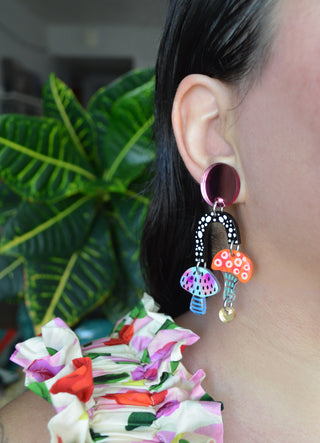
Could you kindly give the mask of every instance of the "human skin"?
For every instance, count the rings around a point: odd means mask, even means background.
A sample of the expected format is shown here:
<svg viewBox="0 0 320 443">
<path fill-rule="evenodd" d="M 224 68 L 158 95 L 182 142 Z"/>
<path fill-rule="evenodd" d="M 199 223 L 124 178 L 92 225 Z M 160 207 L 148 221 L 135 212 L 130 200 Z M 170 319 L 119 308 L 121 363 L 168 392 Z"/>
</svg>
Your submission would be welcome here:
<svg viewBox="0 0 320 443">
<path fill-rule="evenodd" d="M 238 168 L 241 177 L 242 191 L 235 208 L 231 208 L 242 230 L 243 249 L 255 263 L 255 277 L 246 285 L 238 285 L 235 306 L 238 316 L 228 326 L 219 322 L 218 313 L 222 304 L 221 295 L 208 300 L 208 311 L 205 317 L 187 313 L 176 321 L 200 334 L 201 340 L 185 352 L 183 361 L 191 372 L 203 367 L 208 374 L 203 386 L 216 399 L 224 402 L 225 408 L 223 415 L 226 443 L 270 442 L 285 443 L 315 443 L 320 441 L 320 353 L 319 349 L 320 317 L 320 274 L 318 267 L 320 231 L 318 227 L 320 177 L 319 173 L 320 147 L 319 105 L 320 99 L 320 0 L 280 0 L 277 18 L 277 31 L 270 57 L 260 77 L 245 94 L 213 80 L 195 76 L 186 81 L 184 88 L 192 92 L 184 103 L 181 116 L 174 118 L 174 122 L 183 121 L 176 134 L 185 164 L 198 181 L 206 167 L 216 160 L 223 158 Z M 27 400 L 19 399 L 1 414 L 5 435 L 2 441 L 13 442 L 48 441 L 45 426 L 53 410 L 46 402 L 30 393 Z M 191 131 L 192 144 L 184 142 L 189 127 Z M 17 433 L 16 422 L 21 426 L 23 439 Z M 33 431 L 39 427 L 40 435 L 34 440 Z M 197 112 L 203 113 L 197 121 Z"/>
<path fill-rule="evenodd" d="M 173 122 L 180 151 L 189 170 L 198 181 L 206 166 L 221 159 L 237 167 L 243 187 L 238 203 L 231 210 L 239 223 L 243 239 L 242 250 L 251 257 L 255 265 L 255 277 L 246 285 L 238 284 L 235 305 L 237 318 L 228 325 L 219 323 L 218 313 L 223 301 L 216 296 L 208 301 L 208 314 L 203 318 L 189 313 L 178 319 L 178 323 L 191 329 L 200 335 L 201 341 L 185 353 L 184 363 L 193 371 L 202 366 L 207 372 L 206 388 L 213 397 L 224 402 L 225 443 L 266 442 L 318 442 L 320 438 L 320 354 L 319 347 L 320 325 L 319 221 L 320 159 L 320 2 L 316 0 L 283 0 L 278 3 L 276 34 L 270 57 L 261 75 L 245 93 L 215 82 L 191 76 L 182 87 L 183 103 L 178 89 L 176 108 L 173 113 Z M 196 129 L 197 111 L 210 116 L 210 106 L 218 108 L 204 135 L 203 117 Z M 208 91 L 213 94 L 210 101 Z"/>
</svg>

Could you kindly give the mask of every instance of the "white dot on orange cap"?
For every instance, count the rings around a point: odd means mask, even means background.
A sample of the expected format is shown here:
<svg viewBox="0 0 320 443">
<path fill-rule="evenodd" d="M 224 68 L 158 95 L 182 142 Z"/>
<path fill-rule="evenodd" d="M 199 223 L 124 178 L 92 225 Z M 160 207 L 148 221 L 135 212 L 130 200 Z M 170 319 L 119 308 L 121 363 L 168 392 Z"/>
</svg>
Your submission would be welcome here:
<svg viewBox="0 0 320 443">
<path fill-rule="evenodd" d="M 216 267 L 221 267 L 222 265 L 222 260 L 220 259 L 215 259 L 214 264 Z"/>
</svg>

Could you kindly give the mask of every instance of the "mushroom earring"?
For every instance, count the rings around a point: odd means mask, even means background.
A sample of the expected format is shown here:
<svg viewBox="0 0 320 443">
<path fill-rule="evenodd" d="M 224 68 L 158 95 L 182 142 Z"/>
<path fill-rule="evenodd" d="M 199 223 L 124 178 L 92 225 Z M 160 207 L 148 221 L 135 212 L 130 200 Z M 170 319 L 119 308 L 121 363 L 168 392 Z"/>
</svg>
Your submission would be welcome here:
<svg viewBox="0 0 320 443">
<path fill-rule="evenodd" d="M 243 283 L 250 281 L 253 271 L 253 266 L 249 257 L 239 251 L 241 240 L 239 228 L 234 218 L 224 211 L 225 207 L 231 205 L 237 198 L 240 188 L 239 176 L 234 168 L 224 163 L 217 163 L 212 165 L 205 171 L 201 183 L 201 192 L 204 199 L 213 209 L 210 213 L 203 215 L 199 221 L 195 237 L 195 258 L 196 266 L 192 267 L 185 271 L 180 280 L 181 287 L 191 294 L 190 310 L 197 314 L 206 314 L 206 298 L 219 292 L 220 286 L 212 271 L 207 269 L 204 256 L 204 239 L 207 227 L 212 223 L 220 223 L 225 229 L 229 248 L 219 251 L 212 260 L 211 269 L 222 271 L 224 278 L 223 305 L 219 313 L 219 317 L 222 322 L 227 323 L 233 320 L 235 316 L 233 305 L 235 298 L 235 286 L 239 281 Z"/>
</svg>

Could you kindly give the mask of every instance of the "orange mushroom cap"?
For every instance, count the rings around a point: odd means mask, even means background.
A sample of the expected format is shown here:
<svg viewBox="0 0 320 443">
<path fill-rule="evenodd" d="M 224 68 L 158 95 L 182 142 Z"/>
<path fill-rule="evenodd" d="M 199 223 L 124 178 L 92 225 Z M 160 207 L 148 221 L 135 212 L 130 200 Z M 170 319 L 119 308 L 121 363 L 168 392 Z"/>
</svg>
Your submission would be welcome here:
<svg viewBox="0 0 320 443">
<path fill-rule="evenodd" d="M 213 259 L 211 266 L 212 269 L 232 274 L 237 277 L 240 282 L 244 283 L 248 282 L 251 278 L 253 273 L 253 266 L 252 262 L 248 256 L 243 253 L 239 251 L 230 251 L 229 249 L 225 249 L 218 252 Z"/>
</svg>

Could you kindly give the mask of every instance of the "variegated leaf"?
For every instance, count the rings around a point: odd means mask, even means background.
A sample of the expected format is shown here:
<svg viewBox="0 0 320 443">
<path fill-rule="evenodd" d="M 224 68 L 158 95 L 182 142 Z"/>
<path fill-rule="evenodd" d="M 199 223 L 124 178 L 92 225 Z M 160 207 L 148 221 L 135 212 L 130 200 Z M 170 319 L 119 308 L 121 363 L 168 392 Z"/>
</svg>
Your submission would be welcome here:
<svg viewBox="0 0 320 443">
<path fill-rule="evenodd" d="M 0 300 L 12 298 L 16 298 L 19 294 L 23 292 L 24 288 L 23 271 L 23 267 L 24 259 L 21 257 L 13 257 L 0 255 L 0 288 L 1 286 L 0 295 Z"/>
<path fill-rule="evenodd" d="M 119 178 L 123 183 L 128 184 L 133 180 L 138 177 L 154 158 L 155 149 L 152 134 L 154 119 L 154 71 L 150 69 L 143 71 L 132 71 L 120 80 L 98 91 L 89 104 L 88 111 L 92 116 L 98 131 L 98 153 L 103 174 L 103 178 L 107 181 Z"/>
<path fill-rule="evenodd" d="M 95 203 L 88 197 L 73 197 L 54 204 L 48 204 L 27 202 L 23 202 L 20 206 L 16 215 L 9 220 L 5 226 L 3 232 L 0 245 L 0 254 L 19 254 L 27 258 L 43 258 L 53 256 L 69 256 L 73 251 L 82 246 L 84 240 L 91 225 L 95 212 Z"/>
<path fill-rule="evenodd" d="M 7 186 L 0 180 L 0 232 L 2 232 L 4 224 L 14 215 L 16 214 L 19 205 L 21 201 L 21 197 L 15 193 Z"/>
<path fill-rule="evenodd" d="M 107 220 L 101 215 L 95 224 L 91 233 L 83 247 L 67 258 L 51 257 L 45 261 L 29 260 L 26 267 L 27 277 L 27 305 L 35 326 L 36 332 L 40 330 L 41 326 L 55 317 L 60 317 L 70 325 L 74 325 L 81 318 L 91 310 L 100 305 L 108 296 L 114 282 L 115 274 L 115 259 Z"/>
<path fill-rule="evenodd" d="M 66 129 L 75 147 L 82 156 L 93 161 L 97 161 L 97 155 L 96 134 L 95 127 L 90 115 L 86 111 L 79 103 L 72 90 L 52 73 L 49 77 L 43 91 L 43 107 L 45 116 L 54 118 L 62 122 Z"/>
<path fill-rule="evenodd" d="M 119 255 L 121 266 L 127 276 L 130 285 L 139 288 L 144 288 L 144 282 L 142 277 L 139 258 L 141 237 L 145 218 L 149 203 L 148 199 L 139 195 L 133 195 L 132 197 L 116 196 L 112 197 L 114 224 L 114 229 L 120 254 Z"/>
<path fill-rule="evenodd" d="M 39 118 L 20 115 L 2 115 L 0 119 L 0 170 L 3 181 L 12 189 L 20 195 L 26 198 L 30 198 L 40 201 L 55 201 L 74 194 L 84 189 L 88 181 L 94 181 L 96 177 L 92 168 L 81 156 L 74 147 L 68 134 L 62 124 L 53 119 Z"/>
</svg>

